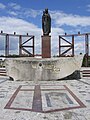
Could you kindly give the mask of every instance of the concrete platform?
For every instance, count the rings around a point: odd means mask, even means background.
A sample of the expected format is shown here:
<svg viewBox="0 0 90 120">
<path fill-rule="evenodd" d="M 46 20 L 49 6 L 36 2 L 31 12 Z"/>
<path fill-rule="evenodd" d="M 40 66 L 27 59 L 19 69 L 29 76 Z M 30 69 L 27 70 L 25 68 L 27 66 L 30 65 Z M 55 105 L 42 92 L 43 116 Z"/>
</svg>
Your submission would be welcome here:
<svg viewBox="0 0 90 120">
<path fill-rule="evenodd" d="M 33 81 L 48 80 L 48 81 L 51 80 L 61 79 L 70 75 L 77 70 L 80 70 L 82 64 L 83 56 L 84 55 L 76 55 L 78 56 L 70 57 L 65 57 L 49 58 L 27 58 L 23 57 L 19 58 L 7 58 L 6 61 L 6 69 L 7 75 L 11 77 L 15 80 L 19 80 L 24 81 L 28 80 Z"/>
<path fill-rule="evenodd" d="M 29 81 L 9 81 L 7 77 L 3 76 L 1 77 L 0 78 L 0 120 L 90 120 L 90 78 L 86 79 L 88 78 L 77 80 L 71 80 L 51 81 L 35 81 L 37 82 Z"/>
</svg>

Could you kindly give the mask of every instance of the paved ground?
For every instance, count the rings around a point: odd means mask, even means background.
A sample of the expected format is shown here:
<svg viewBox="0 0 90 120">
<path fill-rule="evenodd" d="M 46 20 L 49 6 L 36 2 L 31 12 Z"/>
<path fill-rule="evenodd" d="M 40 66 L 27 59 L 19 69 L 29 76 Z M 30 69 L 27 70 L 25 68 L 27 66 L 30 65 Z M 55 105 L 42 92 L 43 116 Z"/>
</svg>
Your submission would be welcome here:
<svg viewBox="0 0 90 120">
<path fill-rule="evenodd" d="M 17 82 L 8 80 L 8 77 L 4 76 L 0 77 L 0 120 L 90 120 L 90 78 L 86 78 L 78 80 L 70 80 L 52 81 L 43 81 L 35 82 L 29 81 L 23 82 L 19 81 Z"/>
</svg>

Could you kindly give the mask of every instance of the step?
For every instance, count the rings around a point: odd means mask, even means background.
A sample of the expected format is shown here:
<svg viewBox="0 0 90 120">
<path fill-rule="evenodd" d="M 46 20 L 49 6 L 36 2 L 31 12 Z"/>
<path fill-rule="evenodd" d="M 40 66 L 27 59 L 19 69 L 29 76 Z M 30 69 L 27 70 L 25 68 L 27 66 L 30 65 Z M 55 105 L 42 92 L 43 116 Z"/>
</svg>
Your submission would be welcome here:
<svg viewBox="0 0 90 120">
<path fill-rule="evenodd" d="M 90 70 L 84 70 L 81 72 L 90 72 Z"/>
<path fill-rule="evenodd" d="M 90 77 L 90 75 L 82 75 L 82 77 Z"/>
<path fill-rule="evenodd" d="M 5 74 L 1 74 L 0 72 L 0 76 L 8 76 Z"/>
<path fill-rule="evenodd" d="M 90 74 L 90 72 L 82 72 L 82 74 Z"/>
<path fill-rule="evenodd" d="M 82 73 L 82 77 L 90 77 L 90 70 L 83 70 Z"/>
</svg>

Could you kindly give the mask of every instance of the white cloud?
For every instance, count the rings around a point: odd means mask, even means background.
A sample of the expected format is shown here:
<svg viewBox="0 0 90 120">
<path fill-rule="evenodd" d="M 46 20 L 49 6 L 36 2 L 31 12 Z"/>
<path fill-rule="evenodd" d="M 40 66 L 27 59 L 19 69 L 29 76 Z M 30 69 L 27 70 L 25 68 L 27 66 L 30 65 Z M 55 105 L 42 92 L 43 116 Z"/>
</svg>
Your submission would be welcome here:
<svg viewBox="0 0 90 120">
<path fill-rule="evenodd" d="M 55 23 L 58 27 L 59 26 L 66 25 L 74 27 L 80 26 L 84 27 L 85 26 L 90 26 L 90 16 L 82 16 L 70 14 L 63 13 L 62 11 L 51 11 L 52 20 L 53 18 Z"/>
<path fill-rule="evenodd" d="M 86 6 L 90 8 L 90 4 L 89 4 Z"/>
<path fill-rule="evenodd" d="M 87 7 L 87 11 L 90 12 L 90 4 L 89 4 L 85 7 Z"/>
<path fill-rule="evenodd" d="M 20 10 L 21 6 L 15 3 L 9 3 L 8 5 L 14 9 L 15 10 Z"/>
<path fill-rule="evenodd" d="M 10 17 L 0 17 L 0 29 L 4 30 L 6 32 L 13 33 L 11 32 L 16 31 L 21 34 L 21 33 L 30 32 L 34 33 L 35 30 L 37 32 L 39 29 L 37 26 L 24 20 Z"/>
<path fill-rule="evenodd" d="M 12 11 L 8 11 L 9 14 L 15 16 L 19 15 L 15 12 L 13 11 Z"/>
<path fill-rule="evenodd" d="M 90 21 L 90 16 L 83 16 L 71 14 L 67 14 L 62 11 L 57 10 L 59 11 L 51 11 L 49 10 L 52 20 L 53 21 L 55 26 L 57 27 L 61 27 L 61 26 L 65 25 L 73 27 L 82 26 L 80 27 L 90 26 L 90 23 L 89 25 Z M 22 18 L 24 18 L 25 15 L 25 17 L 29 17 L 36 18 L 38 15 L 40 18 L 43 12 L 43 10 L 38 10 L 26 8 L 23 7 L 18 4 L 14 3 L 10 3 L 7 5 L 11 7 L 12 8 L 14 9 L 12 10 L 19 10 L 17 11 L 13 11 L 8 13 L 13 15 L 17 14 Z M 90 5 L 87 5 L 88 10 L 90 10 Z"/>
<path fill-rule="evenodd" d="M 62 11 L 49 11 L 53 22 L 56 27 L 60 27 L 64 25 L 65 25 L 73 27 L 82 26 L 80 27 L 90 26 L 90 16 L 83 16 L 71 14 L 67 14 Z M 16 15 L 16 14 L 22 18 L 24 18 L 25 15 L 25 17 L 29 17 L 36 18 L 37 16 L 41 17 L 43 12 L 42 10 L 38 10 L 25 8 L 22 8 L 22 6 L 18 5 L 15 3 L 10 3 L 9 6 L 10 6 L 15 10 L 19 10 L 17 11 L 12 11 L 10 12 L 9 10 L 9 14 Z M 88 8 L 90 8 L 90 5 L 88 5 Z"/>
<path fill-rule="evenodd" d="M 40 10 L 36 10 L 28 8 L 25 8 L 19 5 L 20 4 L 13 3 L 9 3 L 8 6 L 9 9 L 8 10 L 10 9 L 10 11 L 13 9 L 13 11 L 21 17 L 24 18 L 24 15 L 26 17 L 30 17 L 34 18 L 38 16 L 39 15 L 41 15 L 42 11 Z M 9 12 L 7 13 L 11 14 L 11 12 Z"/>
<path fill-rule="evenodd" d="M 79 53 L 85 54 L 85 46 L 84 41 L 79 42 L 75 43 L 75 48 L 74 46 L 75 54 L 81 54 Z"/>
<path fill-rule="evenodd" d="M 37 10 L 29 9 L 30 10 L 26 9 L 25 9 L 23 14 L 28 17 L 33 17 L 34 18 L 38 16 L 39 15 L 41 15 L 42 11 L 41 10 Z"/>
<path fill-rule="evenodd" d="M 64 34 L 64 30 L 61 28 L 57 28 L 59 27 L 55 28 L 51 28 L 51 35 L 53 36 L 57 36 L 61 34 Z"/>
<path fill-rule="evenodd" d="M 6 6 L 4 4 L 0 3 L 0 9 L 5 9 Z"/>
</svg>

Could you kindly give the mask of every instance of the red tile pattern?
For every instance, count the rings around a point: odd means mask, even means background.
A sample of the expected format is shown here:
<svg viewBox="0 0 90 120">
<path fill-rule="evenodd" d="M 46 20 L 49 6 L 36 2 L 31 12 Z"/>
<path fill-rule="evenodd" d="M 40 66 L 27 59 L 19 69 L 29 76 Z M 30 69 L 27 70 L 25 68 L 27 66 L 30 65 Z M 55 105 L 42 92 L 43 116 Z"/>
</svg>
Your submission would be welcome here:
<svg viewBox="0 0 90 120">
<path fill-rule="evenodd" d="M 36 85 L 34 89 L 21 89 L 22 86 L 19 86 L 10 99 L 4 108 L 6 109 L 21 110 L 29 111 L 38 112 L 47 113 L 60 111 L 67 110 L 76 109 L 81 108 L 85 108 L 86 107 L 76 95 L 65 85 L 63 85 L 64 89 L 45 89 L 47 88 L 43 89 L 45 88 L 41 89 L 40 86 L 41 85 Z M 43 111 L 42 104 L 42 100 L 41 91 L 49 91 L 52 90 L 50 91 L 55 90 L 53 91 L 57 90 L 55 91 L 59 90 L 57 91 L 65 90 L 69 92 L 69 93 L 75 100 L 75 101 L 79 104 L 73 107 L 71 107 L 56 109 L 52 109 L 52 108 L 49 110 L 44 111 L 46 110 Z M 20 91 L 34 91 L 34 94 L 32 104 L 32 108 L 31 109 L 21 108 L 16 108 L 11 106 L 11 105 L 14 101 L 16 97 L 19 92 Z"/>
</svg>

